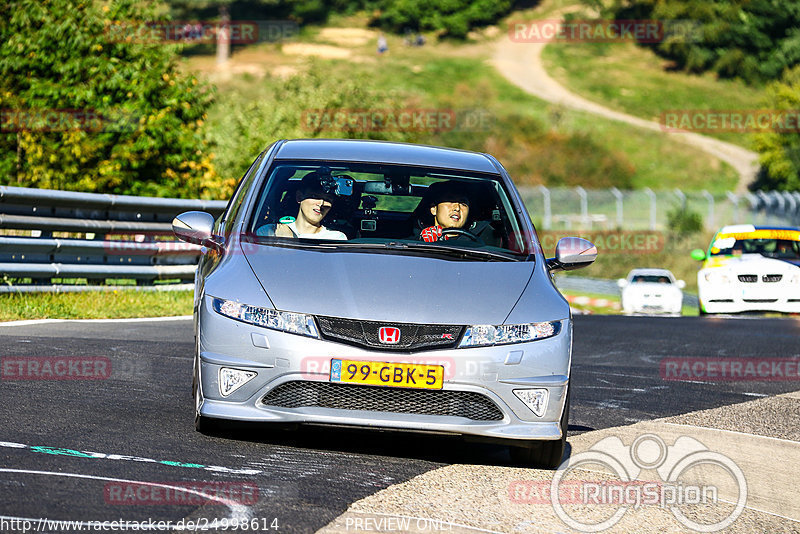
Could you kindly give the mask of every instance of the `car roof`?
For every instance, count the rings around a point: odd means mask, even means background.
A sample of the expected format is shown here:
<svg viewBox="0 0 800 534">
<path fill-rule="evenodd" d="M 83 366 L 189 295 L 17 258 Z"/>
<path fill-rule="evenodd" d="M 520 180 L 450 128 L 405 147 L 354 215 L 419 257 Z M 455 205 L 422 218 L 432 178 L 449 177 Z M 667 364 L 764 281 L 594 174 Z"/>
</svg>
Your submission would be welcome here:
<svg viewBox="0 0 800 534">
<path fill-rule="evenodd" d="M 800 228 L 783 226 L 755 226 L 751 224 L 737 224 L 735 225 L 730 225 L 722 227 L 717 233 L 719 234 L 738 233 L 743 233 L 752 232 L 758 230 L 779 230 L 798 231 Z"/>
<path fill-rule="evenodd" d="M 501 173 L 492 158 L 486 154 L 462 150 L 424 145 L 370 140 L 327 139 L 296 139 L 283 141 L 275 155 L 275 159 L 304 160 L 350 161 L 374 163 L 401 164 L 497 174 Z"/>
</svg>

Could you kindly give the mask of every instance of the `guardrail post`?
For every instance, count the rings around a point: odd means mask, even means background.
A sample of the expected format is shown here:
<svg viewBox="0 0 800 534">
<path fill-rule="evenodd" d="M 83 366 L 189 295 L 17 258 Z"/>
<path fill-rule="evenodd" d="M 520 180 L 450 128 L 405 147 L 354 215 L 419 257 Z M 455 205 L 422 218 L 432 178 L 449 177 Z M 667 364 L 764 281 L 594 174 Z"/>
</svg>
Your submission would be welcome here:
<svg viewBox="0 0 800 534">
<path fill-rule="evenodd" d="M 655 193 L 648 187 L 644 188 L 645 193 L 649 196 L 650 200 L 650 224 L 649 222 L 650 230 L 652 231 L 656 230 L 656 213 L 657 199 Z"/>
<path fill-rule="evenodd" d="M 681 210 L 685 212 L 687 204 L 687 200 L 686 196 L 680 189 L 676 188 L 674 192 L 679 199 L 681 204 Z"/>
<path fill-rule="evenodd" d="M 576 186 L 575 190 L 578 194 L 580 198 L 581 206 L 581 223 L 582 227 L 584 229 L 589 221 L 588 212 L 588 203 L 587 194 L 584 188 L 580 186 Z"/>
<path fill-rule="evenodd" d="M 781 194 L 785 201 L 787 205 L 787 211 L 790 219 L 793 223 L 797 218 L 797 203 L 793 195 L 789 192 L 782 192 Z"/>
<path fill-rule="evenodd" d="M 708 222 L 706 226 L 711 228 L 715 228 L 714 219 L 714 209 L 715 207 L 714 202 L 714 197 L 707 190 L 703 190 L 702 193 L 704 197 L 708 200 Z"/>
<path fill-rule="evenodd" d="M 617 227 L 622 229 L 623 223 L 623 196 L 621 192 L 615 187 L 611 187 L 610 190 L 612 194 L 616 200 L 616 211 Z"/>
<path fill-rule="evenodd" d="M 543 197 L 543 207 L 544 211 L 543 218 L 543 226 L 545 230 L 551 229 L 552 218 L 551 207 L 551 201 L 550 192 L 548 188 L 542 185 L 537 186 Z"/>
<path fill-rule="evenodd" d="M 726 195 L 730 202 L 732 202 L 734 207 L 733 215 L 732 219 L 734 223 L 740 223 L 739 216 L 739 197 L 732 192 L 728 191 Z"/>
</svg>

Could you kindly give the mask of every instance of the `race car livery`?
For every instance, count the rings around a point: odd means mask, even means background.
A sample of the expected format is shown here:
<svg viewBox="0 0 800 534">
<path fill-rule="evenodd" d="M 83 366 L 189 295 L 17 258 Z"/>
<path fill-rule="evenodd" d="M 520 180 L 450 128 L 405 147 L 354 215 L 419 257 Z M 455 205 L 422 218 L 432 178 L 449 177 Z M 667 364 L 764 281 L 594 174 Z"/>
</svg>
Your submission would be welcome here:
<svg viewBox="0 0 800 534">
<path fill-rule="evenodd" d="M 706 254 L 701 251 L 693 251 L 693 257 L 704 260 L 698 275 L 698 286 L 700 313 L 734 313 L 750 311 L 771 311 L 787 313 L 800 313 L 800 228 L 757 227 L 750 225 L 736 225 L 723 227 L 713 238 Z"/>
</svg>

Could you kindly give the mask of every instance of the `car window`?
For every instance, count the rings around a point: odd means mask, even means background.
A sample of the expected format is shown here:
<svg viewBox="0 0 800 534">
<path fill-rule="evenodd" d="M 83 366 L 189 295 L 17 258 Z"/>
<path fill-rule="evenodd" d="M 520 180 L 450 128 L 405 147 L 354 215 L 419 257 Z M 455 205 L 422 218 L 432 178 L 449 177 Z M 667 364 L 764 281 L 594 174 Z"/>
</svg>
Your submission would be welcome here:
<svg viewBox="0 0 800 534">
<path fill-rule="evenodd" d="M 517 218 L 512 203 L 499 175 L 494 175 L 409 166 L 339 162 L 279 161 L 274 162 L 258 194 L 248 232 L 255 237 L 279 240 L 298 237 L 303 241 L 336 240 L 335 246 L 347 247 L 397 243 L 406 243 L 409 247 L 426 242 L 423 233 L 438 225 L 444 236 L 431 245 L 441 247 L 456 247 L 523 256 L 527 256 L 530 245 L 523 233 L 524 223 Z M 298 217 L 305 221 L 299 199 L 309 196 L 324 196 L 326 204 L 319 209 L 327 210 L 316 234 L 302 234 L 297 231 Z M 464 202 L 446 222 L 452 220 L 457 227 L 440 226 L 436 223 L 446 217 L 435 212 L 438 202 Z M 282 226 L 291 226 L 295 235 L 280 236 Z M 316 193 L 308 191 L 310 181 L 315 184 Z"/>
<path fill-rule="evenodd" d="M 713 241 L 709 251 L 711 256 L 718 256 L 749 254 L 759 254 L 766 257 L 791 260 L 800 259 L 800 241 L 793 239 L 783 239 L 767 237 L 761 237 L 756 232 L 751 235 L 746 234 L 732 235 L 720 235 Z M 760 231 L 763 236 L 765 231 Z"/>
<path fill-rule="evenodd" d="M 240 181 L 234 194 L 231 198 L 221 219 L 221 223 L 223 227 L 223 234 L 228 235 L 232 230 L 232 225 L 241 209 L 243 203 L 252 182 L 256 174 L 256 170 L 265 156 L 266 152 L 262 152 L 256 159 L 245 174 Z"/>
<path fill-rule="evenodd" d="M 634 275 L 630 283 L 658 283 L 671 284 L 672 282 L 668 276 L 662 275 Z"/>
</svg>

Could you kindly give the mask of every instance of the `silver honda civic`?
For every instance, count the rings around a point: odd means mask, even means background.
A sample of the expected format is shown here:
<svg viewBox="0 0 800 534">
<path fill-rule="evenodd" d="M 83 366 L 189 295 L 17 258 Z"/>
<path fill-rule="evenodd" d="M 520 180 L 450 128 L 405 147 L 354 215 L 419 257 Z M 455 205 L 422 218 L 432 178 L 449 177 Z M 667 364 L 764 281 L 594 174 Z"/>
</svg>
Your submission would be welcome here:
<svg viewBox="0 0 800 534">
<path fill-rule="evenodd" d="M 204 247 L 195 282 L 194 321 L 195 325 L 194 390 L 197 430 L 206 431 L 227 420 L 273 423 L 338 425 L 454 434 L 510 445 L 515 461 L 553 468 L 559 465 L 564 451 L 569 410 L 572 322 L 569 305 L 552 283 L 552 273 L 588 266 L 598 253 L 590 241 L 563 237 L 551 258 L 545 257 L 526 209 L 506 170 L 490 155 L 445 148 L 388 142 L 314 139 L 277 141 L 259 155 L 241 180 L 224 213 L 216 220 L 205 212 L 182 213 L 172 223 L 177 237 Z"/>
</svg>

